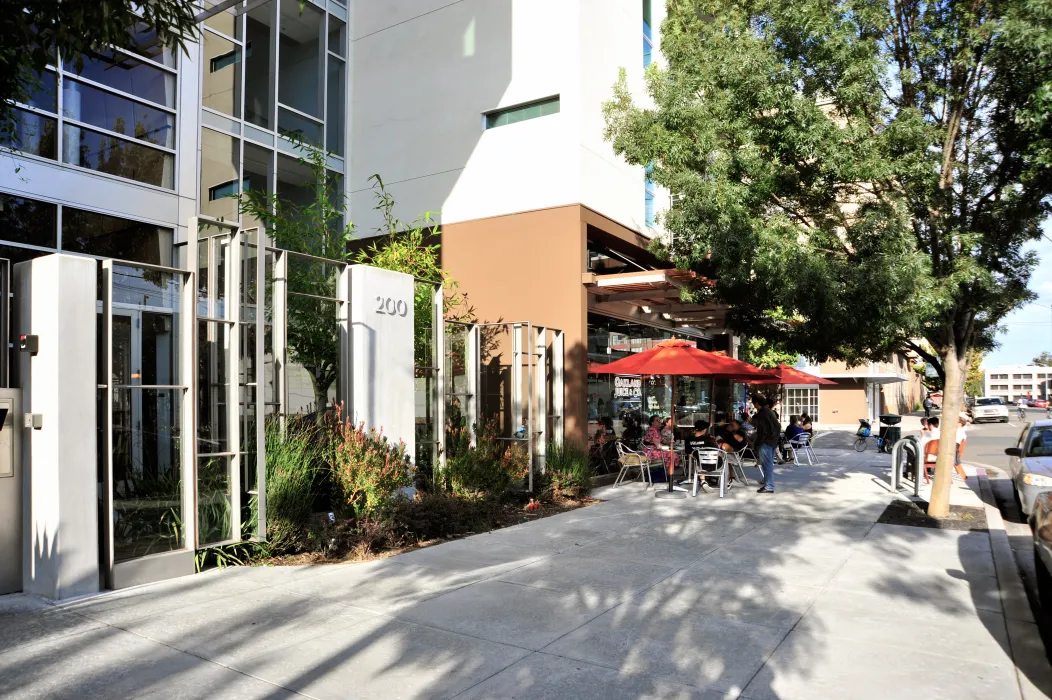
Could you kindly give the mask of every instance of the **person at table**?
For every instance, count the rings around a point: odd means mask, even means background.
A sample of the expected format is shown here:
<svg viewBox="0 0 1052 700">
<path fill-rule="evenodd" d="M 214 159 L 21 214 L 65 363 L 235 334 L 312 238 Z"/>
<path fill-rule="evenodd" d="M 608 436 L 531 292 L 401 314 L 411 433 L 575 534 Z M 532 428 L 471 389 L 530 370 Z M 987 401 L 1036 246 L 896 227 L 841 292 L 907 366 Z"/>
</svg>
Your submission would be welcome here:
<svg viewBox="0 0 1052 700">
<path fill-rule="evenodd" d="M 740 423 L 736 418 L 732 418 L 728 423 L 727 428 L 723 437 L 723 443 L 726 449 L 736 452 L 743 450 L 749 446 L 748 438 Z"/>
<path fill-rule="evenodd" d="M 719 442 L 727 442 L 726 436 L 729 434 L 727 416 L 725 412 L 720 411 L 715 414 L 715 422 L 710 427 L 709 433 L 715 437 Z"/>
<path fill-rule="evenodd" d="M 789 425 L 785 428 L 784 433 L 785 438 L 790 442 L 807 432 L 799 423 L 799 417 L 796 415 L 791 415 L 789 421 Z"/>
<path fill-rule="evenodd" d="M 719 449 L 719 444 L 715 438 L 710 433 L 710 425 L 707 421 L 699 419 L 695 422 L 693 432 L 685 437 L 685 454 L 690 458 L 696 451 L 708 448 Z M 704 471 L 714 471 L 718 463 L 714 463 L 701 465 Z"/>
<path fill-rule="evenodd" d="M 925 464 L 925 470 L 928 464 L 934 464 L 936 460 L 934 455 L 929 456 L 926 460 L 924 456 L 927 444 L 933 441 L 939 440 L 941 436 L 940 425 L 940 421 L 938 417 L 933 417 L 927 420 L 927 426 L 922 422 L 920 434 L 920 451 L 921 459 Z"/>
<path fill-rule="evenodd" d="M 804 431 L 808 433 L 809 439 L 814 437 L 813 421 L 809 414 L 805 412 L 800 417 L 800 426 Z"/>
<path fill-rule="evenodd" d="M 661 416 L 653 414 L 650 418 L 648 428 L 643 437 L 643 453 L 650 459 L 663 459 L 663 454 L 661 447 L 661 429 L 662 423 Z"/>
<path fill-rule="evenodd" d="M 670 456 L 672 463 L 673 471 L 679 462 L 679 456 L 674 449 L 674 443 L 675 437 L 673 421 L 673 417 L 666 417 L 661 423 L 660 440 L 664 455 Z"/>
<path fill-rule="evenodd" d="M 644 436 L 639 420 L 634 414 L 630 414 L 625 417 L 625 426 L 622 432 L 621 440 L 625 445 L 634 450 L 639 449 L 639 444 Z"/>
<path fill-rule="evenodd" d="M 605 444 L 611 438 L 614 436 L 614 430 L 612 418 L 607 416 L 600 419 L 598 428 L 593 437 L 593 446 L 597 446 Z"/>
</svg>

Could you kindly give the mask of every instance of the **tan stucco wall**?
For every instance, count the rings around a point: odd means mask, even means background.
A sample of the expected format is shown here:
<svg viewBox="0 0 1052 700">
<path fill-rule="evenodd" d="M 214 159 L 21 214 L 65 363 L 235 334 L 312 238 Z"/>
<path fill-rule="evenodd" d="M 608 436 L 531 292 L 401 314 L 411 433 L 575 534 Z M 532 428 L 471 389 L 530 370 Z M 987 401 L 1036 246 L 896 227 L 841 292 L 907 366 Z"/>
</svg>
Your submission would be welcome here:
<svg viewBox="0 0 1052 700">
<path fill-rule="evenodd" d="M 568 439 L 585 440 L 587 427 L 586 376 L 587 359 L 586 330 L 586 292 L 581 280 L 585 265 L 586 234 L 580 205 L 573 205 L 446 225 L 442 227 L 441 247 L 442 265 L 459 284 L 480 321 L 524 321 L 562 330 L 565 336 L 565 434 Z"/>
<path fill-rule="evenodd" d="M 864 382 L 856 380 L 838 380 L 838 384 L 834 386 L 821 386 L 819 390 L 819 411 L 818 424 L 856 424 L 858 419 L 866 417 L 868 413 Z"/>
</svg>

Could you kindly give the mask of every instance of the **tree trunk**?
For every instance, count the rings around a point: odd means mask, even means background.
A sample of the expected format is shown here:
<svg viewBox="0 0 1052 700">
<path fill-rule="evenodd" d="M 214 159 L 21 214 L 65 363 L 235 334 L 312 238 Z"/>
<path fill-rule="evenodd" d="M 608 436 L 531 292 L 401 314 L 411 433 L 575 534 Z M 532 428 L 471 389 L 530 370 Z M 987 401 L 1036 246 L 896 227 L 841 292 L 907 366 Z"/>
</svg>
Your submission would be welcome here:
<svg viewBox="0 0 1052 700">
<path fill-rule="evenodd" d="M 940 434 L 935 473 L 928 509 L 928 514 L 933 517 L 946 517 L 949 513 L 949 495 L 956 452 L 956 433 L 958 425 L 958 418 L 963 406 L 963 385 L 967 370 L 967 352 L 961 353 L 954 343 L 940 349 L 945 376 L 942 408 L 940 418 Z"/>
</svg>

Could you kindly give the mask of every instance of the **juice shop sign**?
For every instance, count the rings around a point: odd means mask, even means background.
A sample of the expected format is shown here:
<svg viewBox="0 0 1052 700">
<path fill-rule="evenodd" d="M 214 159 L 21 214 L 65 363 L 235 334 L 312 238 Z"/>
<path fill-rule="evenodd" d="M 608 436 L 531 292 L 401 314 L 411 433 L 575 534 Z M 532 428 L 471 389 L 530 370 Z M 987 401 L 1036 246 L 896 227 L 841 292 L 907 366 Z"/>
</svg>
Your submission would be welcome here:
<svg viewBox="0 0 1052 700">
<path fill-rule="evenodd" d="M 638 399 L 642 397 L 642 379 L 639 377 L 625 376 L 615 376 L 614 381 L 614 398 L 621 399 Z"/>
</svg>

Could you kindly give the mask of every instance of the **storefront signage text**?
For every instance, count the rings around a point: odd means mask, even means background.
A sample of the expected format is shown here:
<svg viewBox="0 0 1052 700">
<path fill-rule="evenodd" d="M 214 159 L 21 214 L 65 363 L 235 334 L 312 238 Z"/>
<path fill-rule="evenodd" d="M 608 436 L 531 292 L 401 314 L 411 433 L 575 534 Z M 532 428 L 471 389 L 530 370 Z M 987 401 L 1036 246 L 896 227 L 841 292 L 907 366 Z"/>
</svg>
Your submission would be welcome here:
<svg viewBox="0 0 1052 700">
<path fill-rule="evenodd" d="M 642 379 L 639 377 L 623 376 L 615 376 L 614 381 L 614 398 L 621 399 L 640 399 L 642 396 Z"/>
</svg>

